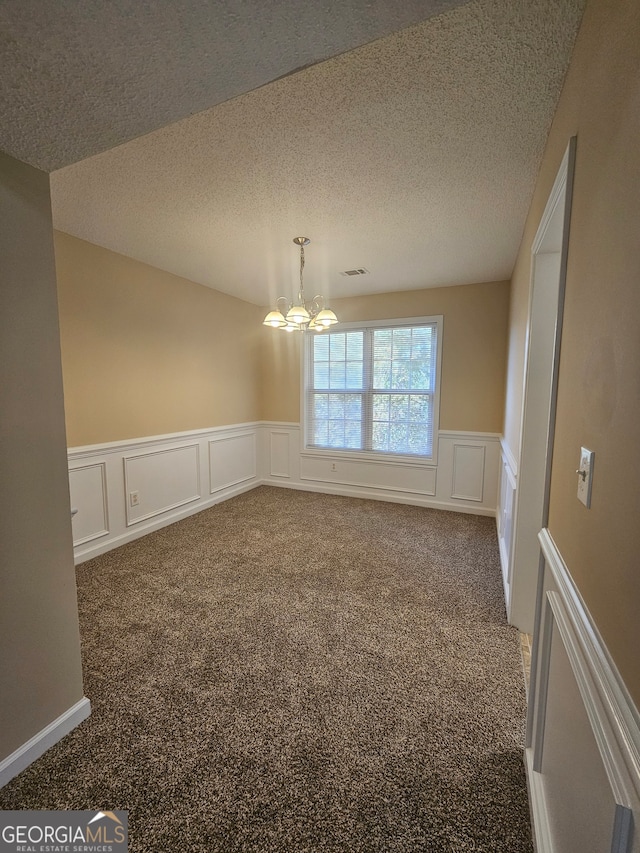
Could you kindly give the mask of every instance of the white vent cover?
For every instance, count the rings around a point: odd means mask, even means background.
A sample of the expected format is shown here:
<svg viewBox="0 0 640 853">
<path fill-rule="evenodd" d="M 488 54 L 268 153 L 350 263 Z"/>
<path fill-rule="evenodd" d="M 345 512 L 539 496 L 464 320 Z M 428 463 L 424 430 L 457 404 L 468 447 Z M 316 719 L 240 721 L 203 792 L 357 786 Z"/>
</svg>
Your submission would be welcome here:
<svg viewBox="0 0 640 853">
<path fill-rule="evenodd" d="M 368 274 L 369 271 L 365 268 L 358 268 L 342 271 L 340 274 L 344 276 L 354 276 Z"/>
</svg>

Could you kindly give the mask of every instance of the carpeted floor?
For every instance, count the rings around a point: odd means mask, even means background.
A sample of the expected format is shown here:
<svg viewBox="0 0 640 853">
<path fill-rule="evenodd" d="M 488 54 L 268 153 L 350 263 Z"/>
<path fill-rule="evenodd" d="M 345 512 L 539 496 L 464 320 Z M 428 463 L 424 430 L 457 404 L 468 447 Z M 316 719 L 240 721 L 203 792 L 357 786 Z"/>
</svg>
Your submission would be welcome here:
<svg viewBox="0 0 640 853">
<path fill-rule="evenodd" d="M 258 853 L 388 853 L 492 851 L 530 853 L 532 845 L 522 758 L 525 702 L 517 632 L 506 625 L 494 519 L 371 501 L 261 487 L 77 567 L 86 695 L 92 702 L 92 716 L 0 792 L 0 808 L 129 809 L 131 853 L 183 853 L 251 851 Z"/>
</svg>

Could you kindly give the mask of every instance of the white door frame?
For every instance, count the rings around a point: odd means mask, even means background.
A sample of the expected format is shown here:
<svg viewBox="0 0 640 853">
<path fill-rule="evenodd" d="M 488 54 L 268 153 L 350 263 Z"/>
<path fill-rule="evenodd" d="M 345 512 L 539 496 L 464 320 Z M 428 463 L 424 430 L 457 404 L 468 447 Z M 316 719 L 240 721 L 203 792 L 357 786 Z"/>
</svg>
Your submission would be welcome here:
<svg viewBox="0 0 640 853">
<path fill-rule="evenodd" d="M 548 521 L 551 469 L 555 424 L 560 351 L 565 292 L 570 220 L 576 147 L 576 137 L 572 137 L 566 150 L 532 245 L 530 292 L 525 349 L 524 386 L 514 517 L 512 552 L 509 568 L 509 599 L 507 606 L 509 622 L 528 634 L 533 633 L 540 551 L 537 535 Z"/>
</svg>

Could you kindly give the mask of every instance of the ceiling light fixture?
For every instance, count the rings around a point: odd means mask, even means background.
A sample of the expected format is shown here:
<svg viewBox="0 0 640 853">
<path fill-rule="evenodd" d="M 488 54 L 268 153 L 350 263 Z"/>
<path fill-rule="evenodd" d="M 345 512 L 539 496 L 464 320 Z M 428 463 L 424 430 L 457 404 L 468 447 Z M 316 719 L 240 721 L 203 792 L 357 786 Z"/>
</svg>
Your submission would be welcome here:
<svg viewBox="0 0 640 853">
<path fill-rule="evenodd" d="M 301 331 L 312 330 L 319 332 L 337 323 L 338 319 L 334 312 L 324 307 L 324 298 L 317 294 L 309 303 L 305 302 L 303 286 L 304 249 L 311 241 L 306 237 L 294 237 L 293 242 L 300 247 L 300 282 L 296 302 L 292 304 L 284 297 L 279 297 L 276 302 L 276 308 L 268 313 L 263 322 L 264 325 L 282 329 L 286 331 Z"/>
</svg>

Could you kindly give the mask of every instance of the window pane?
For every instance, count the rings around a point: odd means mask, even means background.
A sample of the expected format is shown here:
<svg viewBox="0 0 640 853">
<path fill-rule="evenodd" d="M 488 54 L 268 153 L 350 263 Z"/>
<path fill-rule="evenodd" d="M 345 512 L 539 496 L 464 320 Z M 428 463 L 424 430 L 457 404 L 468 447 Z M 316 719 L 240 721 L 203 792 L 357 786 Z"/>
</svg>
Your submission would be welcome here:
<svg viewBox="0 0 640 853">
<path fill-rule="evenodd" d="M 393 359 L 407 359 L 411 357 L 411 348 L 412 330 L 410 329 L 401 328 L 393 330 L 393 346 L 392 355 Z"/>
<path fill-rule="evenodd" d="M 336 448 L 340 448 L 344 446 L 344 421 L 329 420 L 329 446 Z"/>
<path fill-rule="evenodd" d="M 362 399 L 360 395 L 350 394 L 345 395 L 345 415 L 348 419 L 361 421 L 362 415 Z"/>
<path fill-rule="evenodd" d="M 409 428 L 409 452 L 416 454 L 424 454 L 430 451 L 429 436 L 429 428 L 425 425 L 420 425 L 412 424 Z"/>
<path fill-rule="evenodd" d="M 329 366 L 328 362 L 316 362 L 314 365 L 314 388 L 329 388 Z"/>
<path fill-rule="evenodd" d="M 374 359 L 381 359 L 379 360 L 391 359 L 392 353 L 392 340 L 393 332 L 390 328 L 383 330 L 376 330 L 374 333 Z"/>
<path fill-rule="evenodd" d="M 390 415 L 392 421 L 407 421 L 409 417 L 409 395 L 392 395 L 390 402 Z"/>
<path fill-rule="evenodd" d="M 324 394 L 313 394 L 313 409 L 314 417 L 320 419 L 328 417 L 328 395 Z"/>
<path fill-rule="evenodd" d="M 344 362 L 336 362 L 338 363 L 331 362 L 330 367 L 330 375 L 329 388 L 334 389 L 344 389 L 346 386 L 346 375 L 345 368 L 346 366 Z"/>
<path fill-rule="evenodd" d="M 329 355 L 329 337 L 316 336 L 313 340 L 313 353 L 314 361 L 328 361 Z"/>
<path fill-rule="evenodd" d="M 416 395 L 411 395 L 410 398 L 409 408 L 410 412 L 410 418 L 411 422 L 424 421 L 428 420 L 430 405 L 430 399 L 428 396 Z"/>
<path fill-rule="evenodd" d="M 404 453 L 408 452 L 408 425 L 401 423 L 392 423 L 390 426 L 389 449 L 391 452 Z"/>
<path fill-rule="evenodd" d="M 394 361 L 392 365 L 392 375 L 391 388 L 394 390 L 399 390 L 408 389 L 410 384 L 410 367 L 408 361 Z"/>
<path fill-rule="evenodd" d="M 344 360 L 346 356 L 346 337 L 344 333 L 334 333 L 329 335 L 330 347 L 330 360 L 335 361 Z"/>
<path fill-rule="evenodd" d="M 355 360 L 362 361 L 363 357 L 363 348 L 364 332 L 350 332 L 346 334 L 346 356 L 347 360 Z"/>
<path fill-rule="evenodd" d="M 374 367 L 373 386 L 375 389 L 386 390 L 391 388 L 391 361 L 374 361 Z"/>
<path fill-rule="evenodd" d="M 342 395 L 331 394 L 329 397 L 329 416 L 332 420 L 343 419 L 345 414 L 344 409 L 344 399 Z"/>
<path fill-rule="evenodd" d="M 345 446 L 350 449 L 361 449 L 362 445 L 362 433 L 361 422 L 349 420 L 345 422 Z"/>
<path fill-rule="evenodd" d="M 431 355 L 432 339 L 432 327 L 423 327 L 421 328 L 416 328 L 412 330 L 412 354 L 413 358 L 427 358 Z"/>
<path fill-rule="evenodd" d="M 328 442 L 328 420 L 320 420 L 316 419 L 314 426 L 313 441 L 315 445 L 326 446 Z"/>
<path fill-rule="evenodd" d="M 431 376 L 430 362 L 427 360 L 412 360 L 411 365 L 411 383 L 410 388 L 418 390 L 430 390 Z"/>
<path fill-rule="evenodd" d="M 388 395 L 374 394 L 373 397 L 373 420 L 375 421 L 382 420 L 387 421 L 389 420 L 390 406 L 390 399 Z"/>
<path fill-rule="evenodd" d="M 348 361 L 346 364 L 346 387 L 361 389 L 363 386 L 363 365 L 362 361 Z"/>
<path fill-rule="evenodd" d="M 389 450 L 389 425 L 381 422 L 374 422 L 372 430 L 372 448 L 373 450 L 385 452 Z"/>
</svg>

